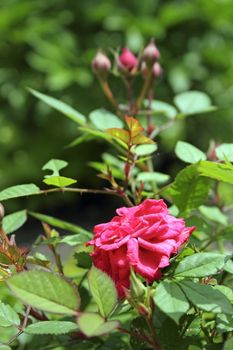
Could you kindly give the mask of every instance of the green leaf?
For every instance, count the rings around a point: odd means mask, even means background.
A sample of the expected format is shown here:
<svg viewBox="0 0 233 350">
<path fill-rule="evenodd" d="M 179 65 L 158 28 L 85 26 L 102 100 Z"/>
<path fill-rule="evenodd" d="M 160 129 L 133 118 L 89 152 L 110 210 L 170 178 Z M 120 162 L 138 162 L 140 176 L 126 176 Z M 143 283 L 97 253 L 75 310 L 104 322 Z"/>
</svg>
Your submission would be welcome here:
<svg viewBox="0 0 233 350">
<path fill-rule="evenodd" d="M 153 100 L 151 104 L 151 108 L 153 112 L 156 112 L 156 114 L 160 114 L 164 115 L 168 118 L 170 119 L 174 119 L 178 113 L 175 107 L 169 104 L 162 101 L 157 100 Z"/>
<path fill-rule="evenodd" d="M 15 295 L 24 303 L 43 311 L 60 314 L 74 315 L 79 307 L 80 299 L 76 289 L 63 278 L 50 272 L 40 271 L 28 271 L 26 272 L 22 272 L 7 279 L 6 284 Z"/>
<path fill-rule="evenodd" d="M 9 187 L 0 192 L 0 201 L 8 200 L 9 199 L 27 196 L 38 194 L 40 193 L 40 188 L 33 184 L 23 184 L 21 185 L 20 185 Z"/>
<path fill-rule="evenodd" d="M 230 288 L 224 285 L 216 285 L 212 287 L 217 290 L 218 290 L 226 296 L 228 300 L 233 301 L 233 290 Z"/>
<path fill-rule="evenodd" d="M 168 281 L 162 281 L 156 289 L 155 294 L 155 299 L 154 297 L 155 305 L 157 306 L 166 314 L 171 318 L 178 324 L 179 322 L 180 317 L 188 311 L 189 307 L 189 303 L 185 295 L 178 285 L 176 283 Z"/>
<path fill-rule="evenodd" d="M 79 234 L 81 233 L 73 235 L 68 235 L 62 238 L 59 243 L 66 244 L 70 246 L 74 246 L 82 244 L 88 241 L 93 237 L 92 235 L 88 233 L 89 234 Z"/>
<path fill-rule="evenodd" d="M 10 305 L 7 305 L 1 302 L 0 303 L 0 327 L 9 327 L 13 325 L 15 326 L 19 326 L 20 324 L 20 319 L 18 315 Z"/>
<path fill-rule="evenodd" d="M 50 159 L 42 168 L 42 170 L 51 170 L 52 172 L 52 174 L 50 175 L 46 175 L 45 178 L 52 176 L 59 176 L 60 174 L 60 170 L 64 169 L 68 164 L 67 162 L 59 159 Z"/>
<path fill-rule="evenodd" d="M 113 281 L 106 273 L 100 270 L 93 266 L 89 272 L 88 275 L 88 279 L 90 290 L 92 294 L 94 299 L 98 306 L 100 311 L 100 314 L 105 317 L 107 317 L 111 312 L 115 306 L 117 301 L 117 293 L 114 282 Z"/>
<path fill-rule="evenodd" d="M 219 160 L 226 160 L 226 159 L 231 162 L 233 162 L 233 144 L 231 143 L 224 143 L 215 148 L 216 155 Z"/>
<path fill-rule="evenodd" d="M 58 100 L 54 98 L 47 95 L 41 93 L 35 90 L 29 88 L 29 91 L 36 97 L 51 107 L 65 115 L 77 123 L 83 125 L 85 124 L 86 120 L 85 116 L 80 113 L 65 103 Z"/>
<path fill-rule="evenodd" d="M 175 153 L 178 158 L 185 162 L 190 163 L 195 163 L 201 160 L 206 160 L 206 155 L 200 150 L 196 147 L 186 142 L 180 141 L 178 141 L 175 148 Z"/>
<path fill-rule="evenodd" d="M 117 328 L 119 325 L 118 321 L 111 321 L 105 322 L 105 321 L 99 314 L 93 313 L 82 313 L 78 318 L 78 324 L 80 328 L 80 329 L 87 337 L 98 336 L 106 334 Z"/>
<path fill-rule="evenodd" d="M 141 145 L 137 146 L 134 150 L 134 153 L 138 156 L 145 156 L 150 155 L 156 151 L 157 149 L 157 145 L 155 144 L 144 144 L 146 145 Z"/>
<path fill-rule="evenodd" d="M 211 105 L 211 101 L 209 97 L 205 93 L 197 91 L 187 91 L 189 92 L 184 92 L 179 94 L 175 96 L 174 100 L 175 104 L 182 113 L 186 115 L 190 115 L 195 114 L 208 112 L 212 111 L 216 109 L 216 107 Z"/>
<path fill-rule="evenodd" d="M 198 170 L 200 174 L 200 175 L 228 183 L 233 184 L 233 165 L 229 164 L 223 164 L 207 161 L 201 161 L 198 165 Z"/>
<path fill-rule="evenodd" d="M 10 214 L 4 217 L 3 220 L 2 225 L 3 223 L 3 228 L 6 234 L 12 233 L 14 232 L 22 226 L 26 222 L 27 218 L 27 214 L 26 210 L 21 210 L 23 211 L 19 211 L 12 214 Z"/>
<path fill-rule="evenodd" d="M 12 350 L 12 348 L 6 345 L 2 344 L 0 344 L 0 350 Z"/>
<path fill-rule="evenodd" d="M 74 179 L 61 176 L 51 176 L 47 178 L 42 181 L 46 184 L 62 188 L 63 187 L 67 187 L 77 182 L 78 181 Z"/>
<path fill-rule="evenodd" d="M 223 254 L 215 253 L 196 253 L 183 259 L 179 264 L 175 271 L 174 276 L 179 277 L 202 277 L 216 274 L 220 269 L 222 269 L 226 262 L 227 256 Z"/>
<path fill-rule="evenodd" d="M 47 223 L 52 226 L 55 227 L 66 230 L 73 233 L 80 234 L 84 236 L 89 239 L 92 238 L 93 234 L 88 231 L 82 228 L 81 227 L 62 220 L 58 219 L 54 217 L 39 213 L 29 211 L 28 214 L 33 217 L 41 221 Z"/>
<path fill-rule="evenodd" d="M 202 206 L 199 207 L 199 210 L 204 217 L 210 220 L 218 223 L 223 225 L 227 225 L 227 216 L 223 214 L 221 210 L 217 207 L 210 207 L 202 205 Z"/>
<path fill-rule="evenodd" d="M 65 334 L 71 332 L 76 331 L 78 327 L 75 323 L 67 321 L 42 321 L 44 322 L 39 322 L 29 325 L 24 331 L 25 333 L 30 334 L 52 334 L 56 335 Z"/>
<path fill-rule="evenodd" d="M 228 260 L 224 267 L 224 270 L 231 274 L 233 274 L 233 261 L 232 260 Z"/>
<path fill-rule="evenodd" d="M 92 265 L 92 260 L 90 256 L 90 253 L 85 251 L 81 251 L 79 252 L 75 252 L 74 256 L 77 262 L 77 266 L 82 268 L 89 269 Z"/>
<path fill-rule="evenodd" d="M 157 172 L 140 172 L 137 177 L 136 180 L 138 182 L 154 182 L 160 185 L 165 184 L 170 178 L 170 176 L 169 175 Z"/>
<path fill-rule="evenodd" d="M 219 314 L 216 318 L 216 322 L 217 326 L 216 327 L 218 332 L 223 332 L 221 333 L 228 332 L 229 332 L 233 330 L 233 317 L 230 315 Z"/>
<path fill-rule="evenodd" d="M 89 116 L 90 119 L 92 123 L 97 129 L 101 130 L 105 130 L 109 128 L 122 128 L 124 125 L 122 121 L 117 116 L 110 112 L 104 109 L 98 109 L 93 111 L 92 111 Z"/>
<path fill-rule="evenodd" d="M 185 294 L 192 304 L 203 310 L 210 312 L 217 313 L 223 313 L 233 315 L 233 309 L 231 304 L 226 297 L 222 293 L 215 289 L 211 286 L 192 282 L 193 281 L 183 281 L 178 283 Z"/>
<path fill-rule="evenodd" d="M 177 175 L 173 184 L 169 190 L 169 194 L 170 194 L 173 200 L 173 204 L 174 204 L 179 208 L 181 216 L 188 216 L 191 210 L 192 209 L 197 208 L 207 199 L 209 191 L 210 185 L 209 180 L 200 176 L 199 175 L 196 163 L 185 168 Z"/>
<path fill-rule="evenodd" d="M 233 348 L 233 337 L 230 338 L 225 342 L 223 350 L 232 350 Z"/>
</svg>

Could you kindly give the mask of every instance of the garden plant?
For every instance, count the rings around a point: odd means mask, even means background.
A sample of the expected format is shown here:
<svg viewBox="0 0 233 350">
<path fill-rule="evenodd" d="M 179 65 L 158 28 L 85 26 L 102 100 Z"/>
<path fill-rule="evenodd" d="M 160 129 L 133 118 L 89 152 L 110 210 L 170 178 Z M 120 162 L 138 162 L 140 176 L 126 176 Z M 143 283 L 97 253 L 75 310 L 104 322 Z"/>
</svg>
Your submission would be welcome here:
<svg viewBox="0 0 233 350">
<path fill-rule="evenodd" d="M 159 168 L 159 159 L 163 154 L 163 145 L 160 141 L 161 134 L 175 127 L 181 121 L 216 110 L 207 94 L 199 91 L 186 91 L 175 96 L 173 105 L 157 100 L 156 93 L 162 83 L 163 70 L 169 69 L 160 65 L 160 51 L 153 39 L 136 55 L 126 47 L 121 50 L 111 49 L 109 54 L 99 50 L 92 62 L 92 69 L 104 94 L 109 102 L 109 111 L 100 107 L 85 116 L 64 102 L 29 88 L 30 93 L 77 124 L 77 136 L 70 146 L 75 147 L 88 142 L 104 144 L 105 149 L 98 162 L 90 160 L 89 164 L 103 181 L 103 188 L 80 188 L 77 180 L 66 176 L 69 172 L 68 162 L 60 159 L 50 159 L 42 168 L 43 185 L 28 183 L 1 189 L 0 196 L 0 288 L 1 292 L 0 311 L 0 349 L 43 349 L 154 350 L 233 350 L 233 290 L 233 265 L 232 258 L 233 210 L 231 197 L 233 182 L 233 144 L 210 142 L 209 149 L 204 152 L 190 143 L 178 140 L 173 153 L 185 165 L 174 175 L 161 172 Z M 91 232 L 75 224 L 48 215 L 24 209 L 13 213 L 5 213 L 4 202 L 25 196 L 23 204 L 32 196 L 51 196 L 59 191 L 61 201 L 66 192 L 90 196 L 116 196 L 120 205 L 109 222 L 103 223 L 101 216 Z M 22 248 L 17 243 L 17 230 L 24 225 L 29 216 L 41 222 L 41 231 L 32 248 Z M 122 82 L 121 95 L 114 91 L 112 83 L 116 78 Z M 68 247 L 69 254 L 61 256 L 60 252 Z M 126 96 L 122 100 L 122 90 Z"/>
</svg>

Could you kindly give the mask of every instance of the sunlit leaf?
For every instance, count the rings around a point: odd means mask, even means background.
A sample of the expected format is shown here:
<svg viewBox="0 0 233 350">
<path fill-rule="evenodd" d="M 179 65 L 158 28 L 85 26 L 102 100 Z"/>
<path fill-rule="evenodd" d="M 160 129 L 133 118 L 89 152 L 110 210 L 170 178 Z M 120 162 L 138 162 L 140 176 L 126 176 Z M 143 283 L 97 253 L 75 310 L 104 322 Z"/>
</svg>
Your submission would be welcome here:
<svg viewBox="0 0 233 350">
<path fill-rule="evenodd" d="M 59 159 L 52 159 L 46 163 L 42 168 L 42 170 L 51 170 L 52 172 L 52 174 L 50 175 L 46 175 L 45 178 L 52 176 L 59 176 L 60 174 L 60 170 L 61 170 L 67 166 L 68 164 L 67 162 Z"/>
<path fill-rule="evenodd" d="M 179 318 L 183 315 L 188 311 L 189 307 L 189 303 L 185 295 L 181 289 L 176 283 L 168 281 L 162 281 L 156 289 L 154 299 L 156 307 L 157 306 L 165 313 L 177 323 L 179 323 Z"/>
<path fill-rule="evenodd" d="M 20 185 L 9 187 L 0 192 L 0 201 L 2 201 L 14 198 L 23 197 L 38 194 L 40 193 L 40 188 L 33 184 L 24 184 Z"/>
<path fill-rule="evenodd" d="M 73 108 L 68 105 L 67 104 L 56 99 L 47 95 L 41 93 L 35 90 L 31 89 L 28 90 L 36 97 L 51 107 L 65 115 L 74 121 L 79 124 L 84 125 L 86 120 L 85 116 L 80 113 Z"/>
<path fill-rule="evenodd" d="M 2 221 L 4 231 L 7 234 L 14 232 L 20 228 L 26 222 L 27 218 L 27 214 L 26 210 L 22 210 L 8 215 L 3 218 L 3 223 Z"/>
<path fill-rule="evenodd" d="M 196 91 L 188 91 L 175 96 L 174 101 L 179 110 L 185 115 L 189 115 L 203 113 L 212 111 L 216 109 L 216 107 L 212 105 L 209 96 L 202 92 Z"/>
<path fill-rule="evenodd" d="M 127 144 L 129 143 L 130 137 L 129 131 L 123 129 L 115 128 L 109 128 L 111 129 L 107 129 L 106 132 L 115 138 L 120 140 Z"/>
<path fill-rule="evenodd" d="M 206 155 L 200 150 L 196 147 L 186 142 L 180 141 L 178 141 L 175 148 L 175 152 L 178 158 L 185 162 L 190 163 L 195 163 L 201 160 L 206 160 Z"/>
<path fill-rule="evenodd" d="M 174 275 L 181 277 L 203 277 L 216 274 L 219 270 L 223 268 L 227 260 L 227 256 L 223 254 L 216 253 L 197 253 L 190 256 L 185 257 L 179 264 L 175 271 Z"/>
<path fill-rule="evenodd" d="M 20 319 L 18 315 L 11 306 L 0 302 L 0 327 L 9 327 L 13 325 L 15 326 L 19 326 L 20 324 Z"/>
<path fill-rule="evenodd" d="M 98 109 L 93 111 L 92 111 L 89 116 L 90 119 L 92 123 L 96 128 L 101 130 L 105 130 L 109 128 L 122 128 L 123 126 L 123 122 L 117 116 L 110 112 L 104 109 Z"/>
<path fill-rule="evenodd" d="M 52 273 L 43 271 L 38 271 L 34 270 L 34 271 L 21 272 L 7 279 L 6 284 L 15 295 L 26 304 L 30 305 L 43 311 L 60 314 L 71 315 L 75 314 L 79 306 L 80 300 L 77 290 L 62 277 Z"/>
<path fill-rule="evenodd" d="M 41 321 L 43 322 L 39 322 L 29 325 L 24 331 L 25 333 L 30 334 L 53 334 L 55 335 L 64 334 L 76 331 L 78 327 L 78 325 L 72 322 L 66 321 Z"/>
<path fill-rule="evenodd" d="M 43 180 L 43 181 L 45 184 L 54 186 L 59 187 L 67 187 L 77 182 L 78 181 L 74 179 L 61 176 L 51 176 Z"/>
<path fill-rule="evenodd" d="M 104 317 L 103 319 L 100 315 L 93 313 L 82 313 L 78 318 L 78 324 L 80 328 L 80 329 L 87 337 L 98 336 L 103 335 L 109 333 L 113 330 L 118 327 L 119 324 L 118 321 L 111 321 L 105 322 Z"/>
<path fill-rule="evenodd" d="M 114 282 L 113 281 L 107 274 L 93 266 L 89 272 L 88 275 L 89 287 L 94 299 L 98 306 L 100 311 L 100 313 L 103 317 L 107 317 L 110 314 L 114 307 L 117 301 L 117 294 Z"/>
</svg>

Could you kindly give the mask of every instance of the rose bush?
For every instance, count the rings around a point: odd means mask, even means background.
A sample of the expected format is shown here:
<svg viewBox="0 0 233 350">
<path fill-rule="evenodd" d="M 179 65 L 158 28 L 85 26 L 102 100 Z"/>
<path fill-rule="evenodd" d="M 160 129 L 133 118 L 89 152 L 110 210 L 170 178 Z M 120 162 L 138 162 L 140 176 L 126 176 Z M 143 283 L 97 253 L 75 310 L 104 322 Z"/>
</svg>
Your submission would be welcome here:
<svg viewBox="0 0 233 350">
<path fill-rule="evenodd" d="M 124 207 L 117 209 L 117 215 L 110 222 L 102 224 L 96 225 L 94 229 L 94 239 L 86 244 L 94 246 L 94 251 L 92 255 L 94 264 L 98 268 L 106 272 L 114 281 L 118 291 L 119 297 L 123 297 L 125 293 L 125 288 L 130 288 L 130 267 L 146 279 L 149 283 L 161 277 L 161 273 L 160 269 L 169 265 L 169 259 L 171 255 L 176 253 L 181 245 L 187 241 L 195 227 L 185 227 L 184 219 L 177 219 L 170 214 L 164 201 L 160 200 L 147 199 L 139 205 L 130 208 Z"/>
</svg>

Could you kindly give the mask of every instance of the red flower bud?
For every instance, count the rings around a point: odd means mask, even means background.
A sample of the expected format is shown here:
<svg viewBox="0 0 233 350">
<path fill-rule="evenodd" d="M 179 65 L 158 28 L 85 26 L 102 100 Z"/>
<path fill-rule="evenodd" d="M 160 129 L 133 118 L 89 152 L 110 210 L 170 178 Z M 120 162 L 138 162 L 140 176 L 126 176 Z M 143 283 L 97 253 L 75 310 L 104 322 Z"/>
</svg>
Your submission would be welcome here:
<svg viewBox="0 0 233 350">
<path fill-rule="evenodd" d="M 138 60 L 136 56 L 127 48 L 124 48 L 122 51 L 121 55 L 119 57 L 119 67 L 117 68 L 130 72 L 135 68 L 136 68 L 138 64 Z"/>
<path fill-rule="evenodd" d="M 155 78 L 160 77 L 162 74 L 162 69 L 159 63 L 157 62 L 155 63 L 154 64 L 152 68 L 153 74 Z"/>
<path fill-rule="evenodd" d="M 145 48 L 142 55 L 143 59 L 146 63 L 151 65 L 159 59 L 160 53 L 154 42 L 154 40 L 151 40 L 151 41 Z"/>
<path fill-rule="evenodd" d="M 111 63 L 109 59 L 105 54 L 100 51 L 98 51 L 95 57 L 92 62 L 92 67 L 94 72 L 101 77 L 106 77 L 108 73 L 111 68 Z"/>
</svg>

